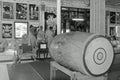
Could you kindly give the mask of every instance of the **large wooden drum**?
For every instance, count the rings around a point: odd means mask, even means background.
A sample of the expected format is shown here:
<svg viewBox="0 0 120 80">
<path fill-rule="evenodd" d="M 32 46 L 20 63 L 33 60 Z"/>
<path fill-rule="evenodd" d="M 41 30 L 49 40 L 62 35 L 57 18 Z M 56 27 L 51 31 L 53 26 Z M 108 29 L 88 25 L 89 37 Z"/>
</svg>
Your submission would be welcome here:
<svg viewBox="0 0 120 80">
<path fill-rule="evenodd" d="M 61 34 L 56 36 L 51 43 L 49 48 L 51 57 L 57 62 L 65 67 L 69 68 L 71 70 L 75 71 L 80 72 L 86 75 L 99 76 L 103 74 L 108 70 L 112 63 L 114 55 L 113 50 L 113 48 L 110 42 L 104 37 L 100 35 L 90 33 L 78 32 L 69 32 L 71 33 L 67 33 Z"/>
</svg>

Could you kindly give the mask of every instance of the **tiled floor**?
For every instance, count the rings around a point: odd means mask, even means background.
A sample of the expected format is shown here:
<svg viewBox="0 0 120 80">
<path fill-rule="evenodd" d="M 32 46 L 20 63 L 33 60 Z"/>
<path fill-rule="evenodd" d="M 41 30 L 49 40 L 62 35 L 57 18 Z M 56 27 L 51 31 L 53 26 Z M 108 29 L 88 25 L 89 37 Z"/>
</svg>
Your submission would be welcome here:
<svg viewBox="0 0 120 80">
<path fill-rule="evenodd" d="M 49 80 L 49 74 L 50 68 L 49 70 L 50 65 L 49 64 L 50 60 L 38 60 L 40 61 L 25 63 L 16 64 L 12 65 L 10 64 L 7 66 L 8 68 L 9 79 L 12 80 Z M 14 52 L 8 51 L 4 51 L 6 52 L 0 53 L 0 61 L 10 61 L 11 60 L 12 61 L 14 56 Z M 5 73 L 4 75 L 6 75 Z"/>
<path fill-rule="evenodd" d="M 12 65 L 8 65 L 8 71 L 10 79 L 11 80 L 50 80 L 50 60 L 41 60 L 43 61 L 39 61 L 28 63 L 18 64 L 11 66 Z M 63 73 L 59 71 L 57 71 L 56 80 L 69 80 L 69 77 Z"/>
<path fill-rule="evenodd" d="M 50 63 L 51 59 L 46 59 L 48 60 L 41 60 L 34 62 L 27 63 L 17 64 L 10 66 L 12 65 L 8 65 L 8 71 L 10 80 L 50 80 Z M 120 64 L 117 65 L 113 66 L 112 66 L 110 70 L 113 72 L 109 72 L 108 76 L 108 80 L 114 80 L 112 79 L 116 80 L 120 80 L 120 79 L 117 78 L 120 78 Z M 65 74 L 59 71 L 57 71 L 56 80 L 70 80 L 69 76 L 65 75 Z M 2 53 L 0 54 L 2 58 L 1 57 L 0 59 L 4 59 L 6 58 L 6 55 L 8 54 L 3 55 Z M 7 59 L 11 59 L 11 54 L 10 56 L 9 54 L 10 58 L 7 57 Z M 4 55 L 5 57 L 3 57 Z"/>
<path fill-rule="evenodd" d="M 8 68 L 9 78 L 11 80 L 44 80 L 42 78 L 35 70 L 29 63 L 22 63 L 24 64 L 11 65 L 13 66 L 9 65 L 8 64 Z"/>
</svg>

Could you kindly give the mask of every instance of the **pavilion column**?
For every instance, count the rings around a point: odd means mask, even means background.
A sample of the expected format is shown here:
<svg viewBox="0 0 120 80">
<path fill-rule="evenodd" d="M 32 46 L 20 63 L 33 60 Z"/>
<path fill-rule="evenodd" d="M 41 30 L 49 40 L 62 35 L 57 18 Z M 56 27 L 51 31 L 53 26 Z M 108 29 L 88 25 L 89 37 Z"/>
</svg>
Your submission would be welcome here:
<svg viewBox="0 0 120 80">
<path fill-rule="evenodd" d="M 57 0 L 57 34 L 60 34 L 61 30 L 61 0 Z"/>
<path fill-rule="evenodd" d="M 41 2 L 41 6 L 40 17 L 40 26 L 43 26 L 43 30 L 45 30 L 45 3 L 43 2 Z"/>
<path fill-rule="evenodd" d="M 105 35 L 105 0 L 90 0 L 90 32 L 92 33 L 96 33 L 101 35 Z"/>
</svg>

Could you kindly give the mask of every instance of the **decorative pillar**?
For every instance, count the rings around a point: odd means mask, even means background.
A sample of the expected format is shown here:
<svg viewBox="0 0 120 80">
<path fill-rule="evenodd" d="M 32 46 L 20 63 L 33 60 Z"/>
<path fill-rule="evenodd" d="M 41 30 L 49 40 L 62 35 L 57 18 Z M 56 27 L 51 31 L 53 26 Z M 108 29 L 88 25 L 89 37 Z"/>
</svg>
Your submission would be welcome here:
<svg viewBox="0 0 120 80">
<path fill-rule="evenodd" d="M 57 0 L 57 34 L 60 34 L 61 32 L 61 0 Z"/>
<path fill-rule="evenodd" d="M 105 0 L 90 0 L 90 32 L 92 33 L 96 33 L 101 35 L 105 35 Z"/>
<path fill-rule="evenodd" d="M 45 28 L 45 3 L 43 2 L 41 2 L 41 13 L 40 11 L 41 15 L 40 18 L 41 16 L 40 20 L 41 24 L 40 27 L 42 24 L 44 30 Z"/>
</svg>

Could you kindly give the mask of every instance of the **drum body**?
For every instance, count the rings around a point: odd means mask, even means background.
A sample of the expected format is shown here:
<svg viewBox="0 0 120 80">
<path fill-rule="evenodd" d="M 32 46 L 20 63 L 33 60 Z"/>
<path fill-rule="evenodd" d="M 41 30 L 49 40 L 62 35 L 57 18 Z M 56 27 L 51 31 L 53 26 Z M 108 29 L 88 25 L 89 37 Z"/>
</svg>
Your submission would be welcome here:
<svg viewBox="0 0 120 80">
<path fill-rule="evenodd" d="M 66 33 L 58 35 L 53 39 L 50 45 L 49 49 L 51 57 L 57 62 L 65 67 L 69 68 L 71 70 L 75 71 L 80 72 L 86 75 L 98 76 L 103 74 L 108 70 L 111 65 L 113 61 L 114 54 L 113 53 L 113 48 L 110 42 L 104 37 L 100 35 L 90 33 L 78 32 L 69 32 L 71 33 Z"/>
</svg>

